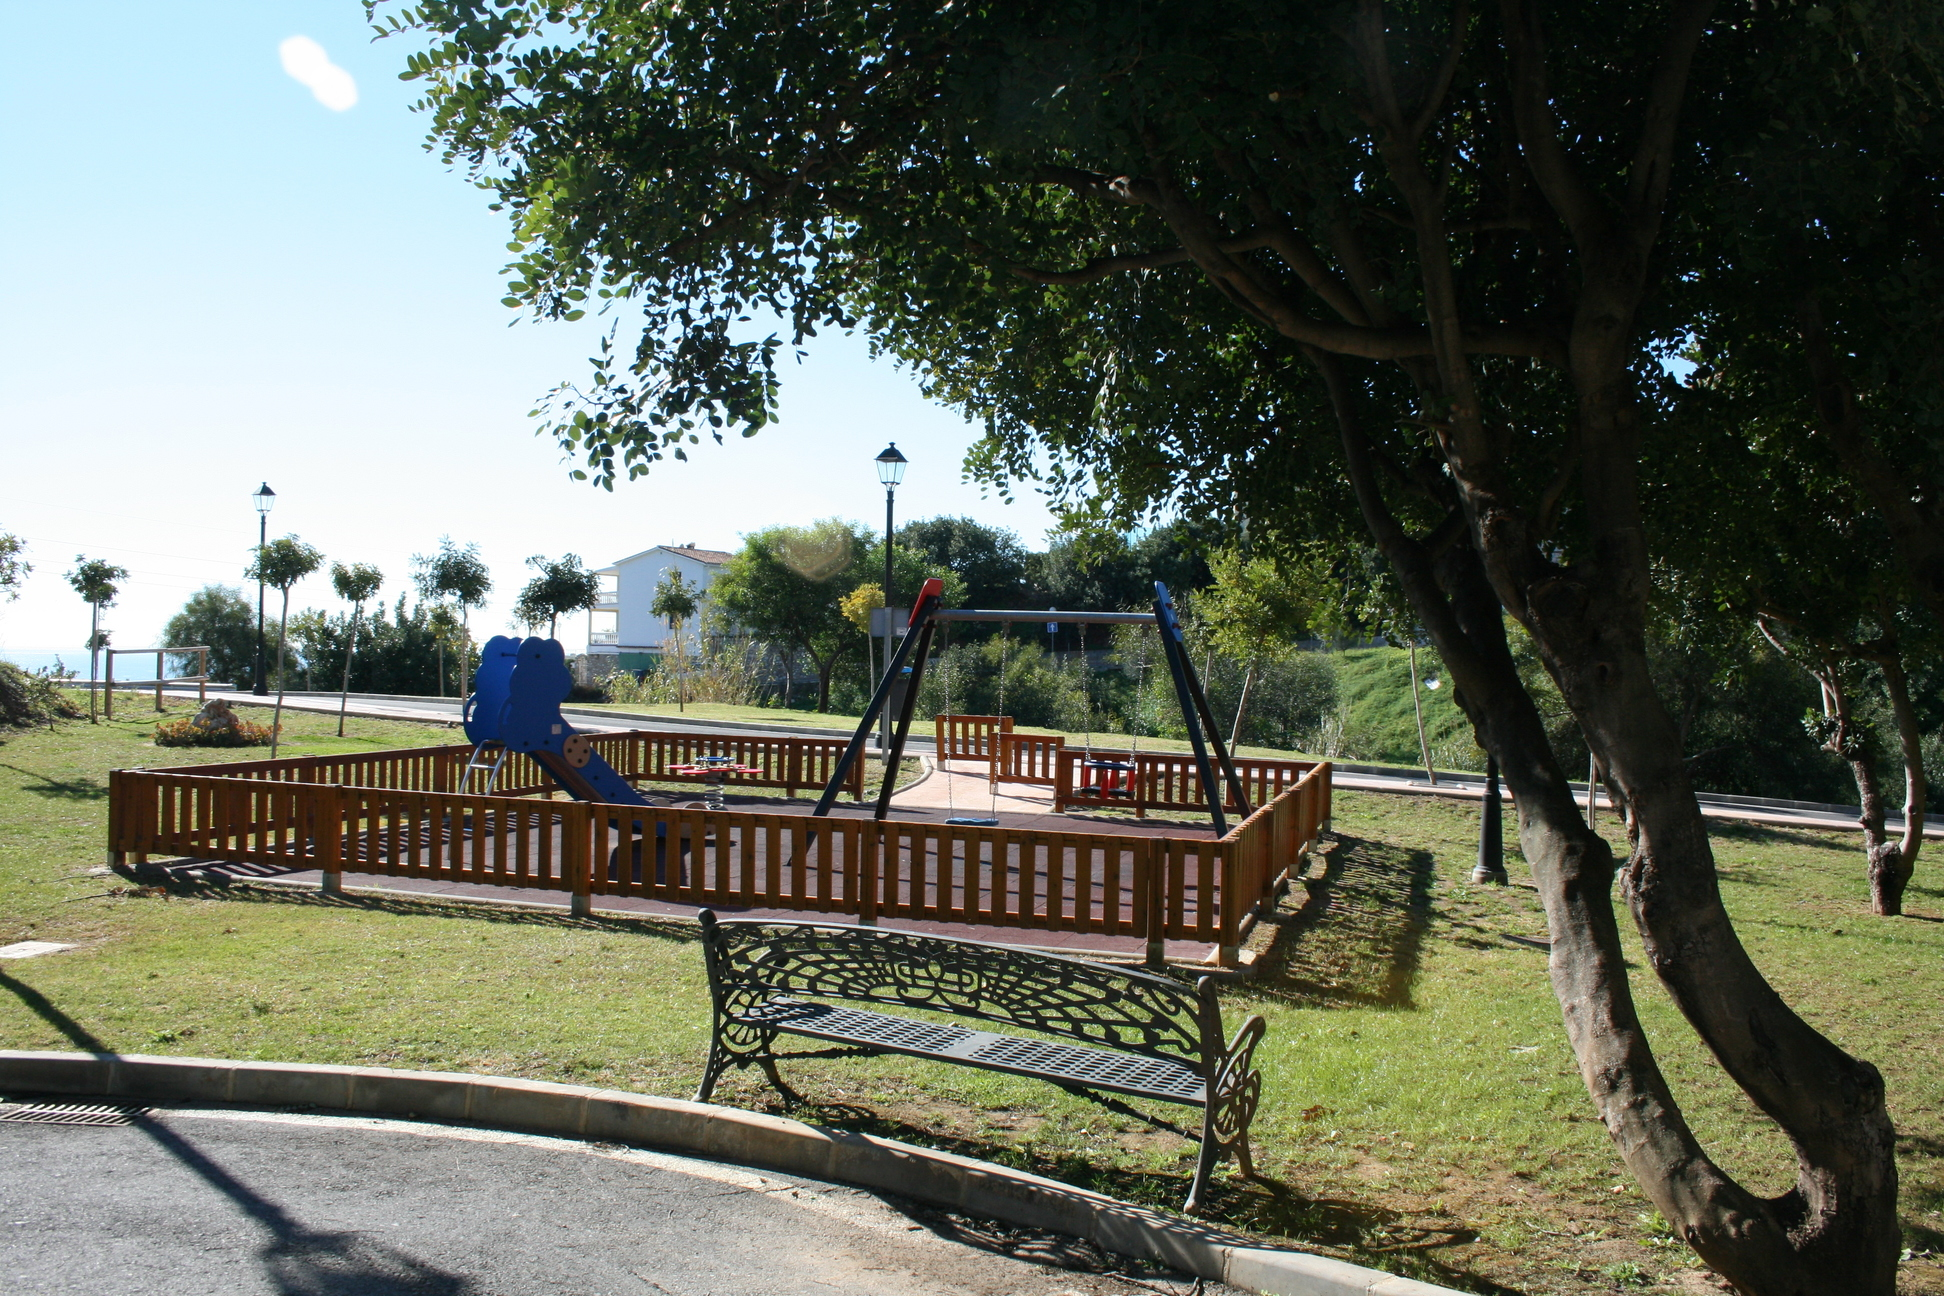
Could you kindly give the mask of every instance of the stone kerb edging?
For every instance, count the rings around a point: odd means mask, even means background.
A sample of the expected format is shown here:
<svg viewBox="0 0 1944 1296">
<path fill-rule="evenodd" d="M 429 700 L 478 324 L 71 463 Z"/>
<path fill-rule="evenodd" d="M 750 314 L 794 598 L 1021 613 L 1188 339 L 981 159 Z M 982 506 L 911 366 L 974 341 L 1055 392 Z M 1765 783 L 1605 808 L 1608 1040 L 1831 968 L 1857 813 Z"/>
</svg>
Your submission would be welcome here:
<svg viewBox="0 0 1944 1296">
<path fill-rule="evenodd" d="M 0 1050 L 0 1087 L 9 1092 L 272 1107 L 312 1107 L 441 1121 L 467 1122 L 507 1130 L 636 1145 L 893 1192 L 972 1214 L 1081 1237 L 1115 1253 L 1160 1261 L 1186 1273 L 1277 1296 L 1457 1296 L 1451 1290 L 1316 1255 L 1252 1246 L 1231 1235 L 1099 1194 L 986 1162 L 893 1141 L 731 1108 L 604 1089 L 467 1074 L 179 1057 Z"/>
</svg>

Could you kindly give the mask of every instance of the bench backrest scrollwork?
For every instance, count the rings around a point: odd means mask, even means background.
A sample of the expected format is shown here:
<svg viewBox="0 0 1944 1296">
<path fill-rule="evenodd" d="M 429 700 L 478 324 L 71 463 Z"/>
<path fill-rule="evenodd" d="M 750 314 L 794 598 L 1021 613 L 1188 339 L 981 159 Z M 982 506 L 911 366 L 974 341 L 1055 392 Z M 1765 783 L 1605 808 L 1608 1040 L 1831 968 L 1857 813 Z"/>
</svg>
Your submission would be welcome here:
<svg viewBox="0 0 1944 1296">
<path fill-rule="evenodd" d="M 841 1000 L 939 1012 L 1024 1029 L 1123 1052 L 1182 1061 L 1198 1066 L 1222 1052 L 1219 1009 L 1210 978 L 1194 989 L 1150 973 L 1005 947 L 860 926 L 718 919 L 706 910 L 701 916 L 711 987 L 719 1010 L 729 1012 L 772 994 Z"/>
</svg>

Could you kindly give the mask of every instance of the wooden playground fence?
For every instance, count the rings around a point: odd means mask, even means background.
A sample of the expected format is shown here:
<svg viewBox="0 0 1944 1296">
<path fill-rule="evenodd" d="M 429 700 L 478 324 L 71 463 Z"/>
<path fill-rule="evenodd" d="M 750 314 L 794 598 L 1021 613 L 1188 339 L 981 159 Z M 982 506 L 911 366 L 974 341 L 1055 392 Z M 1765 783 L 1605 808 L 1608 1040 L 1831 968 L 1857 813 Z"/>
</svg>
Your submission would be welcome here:
<svg viewBox="0 0 1944 1296">
<path fill-rule="evenodd" d="M 722 735 L 639 730 L 590 736 L 593 749 L 630 783 L 706 784 L 716 777 L 726 786 L 781 788 L 789 795 L 826 786 L 847 743 L 840 739 Z M 331 756 L 308 756 L 167 768 L 157 772 L 214 774 L 229 778 L 343 785 L 392 790 L 457 793 L 463 786 L 465 768 L 475 748 L 465 744 Z M 550 793 L 558 787 L 539 763 L 523 753 L 508 752 L 492 795 L 518 797 Z M 705 756 L 724 756 L 761 773 L 677 774 L 669 771 Z M 854 762 L 843 788 L 855 801 L 864 798 L 864 762 Z"/>
<path fill-rule="evenodd" d="M 625 896 L 689 905 L 850 915 L 865 923 L 891 918 L 1144 938 L 1152 960 L 1168 939 L 1208 942 L 1231 964 L 1243 939 L 1328 820 L 1330 766 L 1315 765 L 1220 840 L 999 828 L 768 813 L 649 808 L 452 792 L 423 783 L 455 784 L 467 748 L 110 772 L 109 850 L 116 863 L 161 854 L 321 870 L 327 890 L 337 890 L 345 872 L 571 893 L 575 912 L 588 912 L 594 896 Z M 680 736 L 699 743 L 731 745 L 743 739 Z"/>
<path fill-rule="evenodd" d="M 1006 733 L 1000 736 L 997 755 L 989 767 L 989 781 L 996 783 L 1008 782 L 1052 786 L 1057 783 L 1059 759 L 1066 740 L 1063 736 Z"/>
<path fill-rule="evenodd" d="M 1009 716 L 939 714 L 934 717 L 936 759 L 988 762 L 993 761 L 1004 736 L 1013 730 L 1013 718 Z"/>
<path fill-rule="evenodd" d="M 1110 805 L 1130 808 L 1143 817 L 1149 810 L 1205 811 L 1208 803 L 1194 758 L 1191 753 L 1086 751 L 1066 748 L 1057 754 L 1054 783 L 1054 810 L 1086 806 Z M 1232 763 L 1253 808 L 1267 804 L 1324 762 L 1266 758 L 1232 757 Z M 1100 785 L 1086 765 L 1087 760 L 1106 760 L 1134 765 L 1125 797 L 1086 791 Z M 1224 809 L 1240 809 L 1218 766 L 1214 772 L 1223 789 Z M 1326 779 L 1322 822 L 1330 818 Z"/>
</svg>

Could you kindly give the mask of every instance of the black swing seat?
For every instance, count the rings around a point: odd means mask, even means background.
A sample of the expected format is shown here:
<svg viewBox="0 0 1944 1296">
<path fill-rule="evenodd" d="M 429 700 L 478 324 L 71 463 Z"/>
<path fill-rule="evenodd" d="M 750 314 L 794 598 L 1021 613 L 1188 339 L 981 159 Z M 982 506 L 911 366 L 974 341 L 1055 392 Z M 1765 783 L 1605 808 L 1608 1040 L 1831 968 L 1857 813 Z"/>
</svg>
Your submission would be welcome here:
<svg viewBox="0 0 1944 1296">
<path fill-rule="evenodd" d="M 1154 973 L 1011 947 L 860 926 L 719 919 L 707 909 L 700 914 L 705 960 L 715 1012 L 711 1052 L 695 1100 L 705 1102 L 728 1067 L 759 1066 L 786 1099 L 799 1100 L 777 1072 L 777 1061 L 795 1058 L 900 1054 L 1040 1079 L 1084 1095 L 1111 1094 L 1202 1107 L 1201 1154 L 1187 1206 L 1192 1211 L 1204 1201 L 1208 1177 L 1223 1155 L 1233 1153 L 1244 1176 L 1253 1174 L 1247 1133 L 1260 1097 L 1261 1077 L 1251 1060 L 1266 1026 L 1255 1014 L 1225 1043 L 1214 978 L 1204 977 L 1193 988 Z M 781 1033 L 837 1047 L 780 1054 L 772 1046 Z M 923 1020 L 877 1010 L 897 1006 L 968 1022 Z M 986 1029 L 987 1025 L 1017 1027 L 1053 1038 L 1033 1038 Z"/>
</svg>

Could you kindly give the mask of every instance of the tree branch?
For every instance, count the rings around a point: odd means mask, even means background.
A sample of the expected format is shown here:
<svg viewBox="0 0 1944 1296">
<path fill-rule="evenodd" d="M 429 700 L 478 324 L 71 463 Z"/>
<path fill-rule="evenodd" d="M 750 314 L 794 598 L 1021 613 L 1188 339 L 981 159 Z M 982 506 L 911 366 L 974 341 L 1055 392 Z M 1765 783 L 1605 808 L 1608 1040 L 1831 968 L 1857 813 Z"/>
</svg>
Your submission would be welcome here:
<svg viewBox="0 0 1944 1296">
<path fill-rule="evenodd" d="M 1433 122 L 1448 93 L 1466 46 L 1466 29 L 1470 15 L 1467 0 L 1456 0 L 1453 7 L 1451 39 L 1447 52 L 1422 106 L 1411 122 L 1408 137 L 1413 143 L 1420 141 Z"/>
<path fill-rule="evenodd" d="M 1017 277 L 1040 284 L 1083 284 L 1118 273 L 1184 263 L 1193 259 L 1184 247 L 1151 252 L 1096 258 L 1077 269 L 1069 271 L 1048 270 L 1021 264 L 1007 264 L 1006 269 Z M 1274 236 L 1265 231 L 1253 231 L 1224 241 L 1220 245 L 1225 252 L 1241 252 L 1269 246 Z"/>
<path fill-rule="evenodd" d="M 1641 126 L 1641 134 L 1629 175 L 1629 219 L 1636 242 L 1650 245 L 1658 231 L 1675 148 L 1680 110 L 1690 75 L 1693 58 L 1714 5 L 1714 0 L 1684 0 L 1674 15 L 1660 59 L 1657 64 Z"/>
<path fill-rule="evenodd" d="M 1508 64 L 1508 86 L 1519 145 L 1538 187 L 1583 248 L 1603 240 L 1607 230 L 1608 220 L 1597 199 L 1573 165 L 1558 137 L 1558 124 L 1550 105 L 1552 96 L 1546 71 L 1546 52 L 1539 16 L 1527 0 L 1501 0 L 1501 11 Z"/>
</svg>

